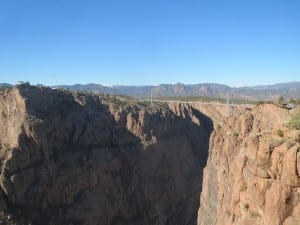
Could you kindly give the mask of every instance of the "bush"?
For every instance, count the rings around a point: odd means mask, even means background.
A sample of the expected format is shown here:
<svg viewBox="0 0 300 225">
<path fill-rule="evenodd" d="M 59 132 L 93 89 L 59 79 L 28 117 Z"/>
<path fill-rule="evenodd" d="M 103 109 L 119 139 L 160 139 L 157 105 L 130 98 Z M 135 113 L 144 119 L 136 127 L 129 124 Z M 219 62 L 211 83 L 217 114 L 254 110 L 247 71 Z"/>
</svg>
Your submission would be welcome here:
<svg viewBox="0 0 300 225">
<path fill-rule="evenodd" d="M 283 137 L 284 135 L 283 131 L 280 129 L 277 130 L 277 134 L 279 137 Z"/>
<path fill-rule="evenodd" d="M 260 217 L 260 216 L 259 212 L 251 210 L 250 209 L 249 214 L 252 218 L 253 217 Z"/>
<path fill-rule="evenodd" d="M 288 102 L 292 104 L 296 104 L 296 100 L 292 98 L 290 98 Z"/>
<path fill-rule="evenodd" d="M 287 127 L 293 128 L 299 130 L 300 130 L 300 113 L 298 113 L 294 116 L 293 117 L 290 121 L 289 121 L 287 125 L 289 126 Z"/>
<path fill-rule="evenodd" d="M 233 135 L 234 137 L 238 137 L 239 135 L 239 133 L 238 132 L 234 132 Z"/>
</svg>

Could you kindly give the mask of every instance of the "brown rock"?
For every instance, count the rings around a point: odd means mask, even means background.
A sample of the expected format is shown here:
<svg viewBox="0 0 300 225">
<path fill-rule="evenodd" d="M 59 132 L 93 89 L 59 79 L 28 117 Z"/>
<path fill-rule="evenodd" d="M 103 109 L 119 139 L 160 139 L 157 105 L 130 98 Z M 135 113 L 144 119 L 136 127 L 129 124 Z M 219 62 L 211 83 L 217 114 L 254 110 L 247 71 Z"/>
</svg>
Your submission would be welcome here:
<svg viewBox="0 0 300 225">
<path fill-rule="evenodd" d="M 300 186 L 298 173 L 299 163 L 299 154 L 296 153 L 299 148 L 299 143 L 291 146 L 284 144 L 289 136 L 293 136 L 293 132 L 286 129 L 284 125 L 291 117 L 288 111 L 271 104 L 267 104 L 256 107 L 250 112 L 241 113 L 240 115 L 225 119 L 220 129 L 215 129 L 211 136 L 210 143 L 210 156 L 204 171 L 203 190 L 201 194 L 201 201 L 198 216 L 198 225 L 256 225 L 284 225 L 288 224 L 293 225 L 299 224 L 300 218 L 299 207 L 300 201 L 299 192 Z M 284 138 L 279 138 L 277 134 L 278 129 L 284 130 Z M 234 133 L 240 135 L 232 135 Z"/>
<path fill-rule="evenodd" d="M 5 221 L 9 212 L 14 218 L 8 223 L 29 224 L 69 225 L 73 224 L 96 225 L 154 224 L 159 225 L 170 224 L 195 225 L 201 188 L 202 169 L 207 161 L 209 136 L 213 126 L 211 120 L 200 112 L 186 105 L 178 105 L 172 108 L 167 105 L 150 107 L 127 103 L 120 106 L 118 101 L 113 97 L 104 97 L 79 93 L 73 93 L 26 85 L 22 85 L 0 93 L 0 105 L 0 210 Z"/>
</svg>

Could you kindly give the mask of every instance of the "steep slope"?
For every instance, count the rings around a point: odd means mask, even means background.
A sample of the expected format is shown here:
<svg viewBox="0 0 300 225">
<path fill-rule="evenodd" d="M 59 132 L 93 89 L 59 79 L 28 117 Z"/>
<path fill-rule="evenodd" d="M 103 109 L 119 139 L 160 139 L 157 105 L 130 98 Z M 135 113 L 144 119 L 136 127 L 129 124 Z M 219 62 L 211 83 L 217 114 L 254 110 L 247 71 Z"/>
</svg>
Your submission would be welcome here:
<svg viewBox="0 0 300 225">
<path fill-rule="evenodd" d="M 292 112 L 270 104 L 258 106 L 252 110 L 247 110 L 233 116 L 225 118 L 221 123 L 215 125 L 215 129 L 211 136 L 208 162 L 204 171 L 204 175 L 198 219 L 198 225 L 300 225 L 300 132 L 288 130 L 284 125 L 290 120 Z"/>
<path fill-rule="evenodd" d="M 24 84 L 9 90 L 1 90 L 0 98 L 0 219 L 5 224 L 81 225 L 130 225 L 149 224 L 162 225 L 196 225 L 203 168 L 207 160 L 209 135 L 212 130 L 212 121 L 200 112 L 187 105 L 170 106 L 166 105 L 148 107 L 137 104 L 120 106 L 94 95 L 73 94 L 48 88 L 34 87 Z"/>
</svg>

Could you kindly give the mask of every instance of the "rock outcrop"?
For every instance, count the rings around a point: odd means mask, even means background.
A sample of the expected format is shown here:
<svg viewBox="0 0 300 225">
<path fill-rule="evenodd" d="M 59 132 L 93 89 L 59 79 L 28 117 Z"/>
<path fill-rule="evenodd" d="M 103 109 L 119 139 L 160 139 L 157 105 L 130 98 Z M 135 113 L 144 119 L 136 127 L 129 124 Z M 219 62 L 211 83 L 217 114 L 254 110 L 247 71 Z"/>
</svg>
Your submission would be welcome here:
<svg viewBox="0 0 300 225">
<path fill-rule="evenodd" d="M 272 104 L 266 104 L 255 107 L 253 110 L 246 110 L 229 117 L 225 117 L 220 123 L 215 123 L 215 128 L 211 136 L 210 143 L 209 158 L 205 169 L 204 174 L 198 220 L 198 225 L 300 225 L 300 187 L 299 158 L 300 144 L 299 142 L 300 132 L 288 130 L 284 125 L 288 122 L 291 117 L 291 112 L 285 109 L 280 108 Z"/>
<path fill-rule="evenodd" d="M 212 130 L 212 121 L 200 112 L 189 106 L 180 104 L 169 106 L 164 104 L 152 106 L 140 104 L 127 104 L 120 100 L 114 103 L 115 99 L 110 100 L 103 96 L 81 94 L 30 86 L 25 84 L 11 89 L 1 90 L 0 97 L 0 219 L 4 224 L 83 225 L 138 225 L 142 224 L 165 225 L 196 225 L 202 178 L 202 169 L 207 161 L 209 137 Z"/>
</svg>

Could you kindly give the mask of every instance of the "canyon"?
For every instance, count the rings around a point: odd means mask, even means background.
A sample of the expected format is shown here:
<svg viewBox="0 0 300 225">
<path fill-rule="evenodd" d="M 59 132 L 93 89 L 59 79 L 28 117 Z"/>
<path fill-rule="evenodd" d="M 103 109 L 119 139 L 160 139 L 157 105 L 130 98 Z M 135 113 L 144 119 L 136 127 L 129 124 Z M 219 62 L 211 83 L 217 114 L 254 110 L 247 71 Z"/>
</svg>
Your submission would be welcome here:
<svg viewBox="0 0 300 225">
<path fill-rule="evenodd" d="M 140 224 L 167 225 L 257 225 L 300 225 L 300 133 L 285 126 L 297 109 L 289 110 L 270 104 L 233 107 L 232 112 L 229 116 L 226 105 L 193 103 L 185 104 L 177 102 L 163 103 L 154 103 L 130 101 L 110 96 L 58 90 L 22 84 L 12 88 L 3 88 L 0 92 L 0 218 L 1 224 L 98 225 L 136 225 Z M 282 135 L 278 136 L 278 130 L 282 131 Z"/>
</svg>

